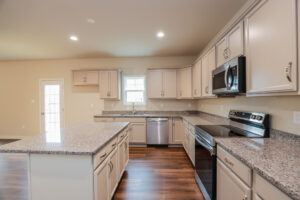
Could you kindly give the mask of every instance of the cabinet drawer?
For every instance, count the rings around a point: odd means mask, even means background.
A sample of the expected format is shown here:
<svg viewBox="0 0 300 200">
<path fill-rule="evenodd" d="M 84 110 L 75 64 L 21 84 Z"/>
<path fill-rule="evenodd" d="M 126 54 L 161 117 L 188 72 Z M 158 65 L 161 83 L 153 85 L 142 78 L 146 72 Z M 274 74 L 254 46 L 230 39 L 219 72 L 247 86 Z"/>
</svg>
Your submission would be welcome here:
<svg viewBox="0 0 300 200">
<path fill-rule="evenodd" d="M 109 152 L 108 154 L 108 149 L 107 147 L 109 146 L 106 146 L 100 150 L 97 154 L 93 156 L 93 168 L 96 169 L 105 159 L 108 156 Z"/>
<path fill-rule="evenodd" d="M 244 164 L 240 161 L 234 157 L 222 148 L 219 145 L 217 148 L 217 157 L 229 168 L 236 174 L 249 186 L 251 186 L 251 177 L 252 173 L 251 169 Z"/>
<path fill-rule="evenodd" d="M 104 160 L 117 145 L 118 137 L 116 137 L 105 146 L 97 153 L 93 156 L 93 168 L 96 169 Z"/>
<path fill-rule="evenodd" d="M 120 143 L 128 134 L 128 128 L 127 128 L 121 132 L 118 136 L 118 143 Z"/>
<path fill-rule="evenodd" d="M 266 180 L 255 172 L 254 171 L 253 178 L 253 189 L 254 197 L 259 200 L 261 199 L 268 200 L 292 200 L 287 195 L 282 192 L 281 191 Z"/>
</svg>

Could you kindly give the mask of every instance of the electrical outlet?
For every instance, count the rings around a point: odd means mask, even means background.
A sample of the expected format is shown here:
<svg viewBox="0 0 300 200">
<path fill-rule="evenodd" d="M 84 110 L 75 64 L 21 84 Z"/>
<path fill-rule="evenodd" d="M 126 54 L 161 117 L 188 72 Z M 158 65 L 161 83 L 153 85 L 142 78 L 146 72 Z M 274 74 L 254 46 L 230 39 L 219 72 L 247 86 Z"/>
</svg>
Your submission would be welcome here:
<svg viewBox="0 0 300 200">
<path fill-rule="evenodd" d="M 164 106 L 164 104 L 160 104 L 160 107 L 163 108 Z"/>
<path fill-rule="evenodd" d="M 90 104 L 90 107 L 93 108 L 94 106 L 94 104 Z"/>
<path fill-rule="evenodd" d="M 300 111 L 295 111 L 294 114 L 293 119 L 294 117 L 294 123 L 296 124 L 300 124 Z"/>
<path fill-rule="evenodd" d="M 191 104 L 189 102 L 188 107 L 189 108 L 191 108 Z"/>
</svg>

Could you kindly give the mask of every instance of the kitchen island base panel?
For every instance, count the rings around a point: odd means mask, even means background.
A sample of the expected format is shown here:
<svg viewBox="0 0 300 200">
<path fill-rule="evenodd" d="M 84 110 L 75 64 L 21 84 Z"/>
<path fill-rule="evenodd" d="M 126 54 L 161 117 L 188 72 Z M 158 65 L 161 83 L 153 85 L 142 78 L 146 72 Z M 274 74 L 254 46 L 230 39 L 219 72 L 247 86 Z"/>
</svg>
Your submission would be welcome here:
<svg viewBox="0 0 300 200">
<path fill-rule="evenodd" d="M 93 173 L 92 156 L 82 155 L 74 155 L 70 156 L 66 155 L 57 155 L 33 154 L 28 154 L 28 180 L 29 190 L 28 194 L 29 196 L 28 200 L 54 200 L 67 200 L 65 199 L 80 200 L 84 199 L 87 200 L 93 200 L 94 193 L 93 188 Z"/>
</svg>

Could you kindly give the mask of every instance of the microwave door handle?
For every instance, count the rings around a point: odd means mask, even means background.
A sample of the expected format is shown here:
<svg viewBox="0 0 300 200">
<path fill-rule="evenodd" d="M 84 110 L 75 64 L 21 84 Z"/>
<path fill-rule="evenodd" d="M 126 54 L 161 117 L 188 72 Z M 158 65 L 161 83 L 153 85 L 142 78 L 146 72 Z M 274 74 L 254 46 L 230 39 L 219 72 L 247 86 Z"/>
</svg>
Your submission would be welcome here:
<svg viewBox="0 0 300 200">
<path fill-rule="evenodd" d="M 227 90 L 228 88 L 228 77 L 227 79 L 228 73 L 230 66 L 227 66 L 224 77 L 224 80 L 225 84 Z"/>
</svg>

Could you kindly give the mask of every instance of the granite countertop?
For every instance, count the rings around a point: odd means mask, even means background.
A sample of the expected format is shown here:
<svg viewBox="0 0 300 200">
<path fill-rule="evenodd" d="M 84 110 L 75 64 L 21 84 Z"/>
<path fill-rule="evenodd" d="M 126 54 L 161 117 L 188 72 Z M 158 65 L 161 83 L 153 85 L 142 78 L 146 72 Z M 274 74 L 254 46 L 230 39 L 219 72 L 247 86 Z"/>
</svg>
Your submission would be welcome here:
<svg viewBox="0 0 300 200">
<path fill-rule="evenodd" d="M 287 139 L 281 138 L 282 139 L 274 138 L 255 138 L 251 139 L 247 138 L 216 138 L 217 144 L 225 149 L 248 166 L 256 171 L 263 177 L 282 191 L 292 198 L 296 200 L 300 200 L 300 145 L 299 138 L 294 140 Z"/>
<path fill-rule="evenodd" d="M 128 126 L 129 122 L 106 122 L 104 123 L 98 122 L 96 123 L 90 123 L 77 125 L 69 128 L 64 128 L 57 131 L 46 134 L 40 134 L 36 136 L 32 136 L 18 141 L 0 146 L 0 152 L 9 153 L 29 153 L 52 154 L 62 154 L 85 155 L 92 155 L 96 153 L 106 144 L 112 139 L 119 133 Z"/>
</svg>

